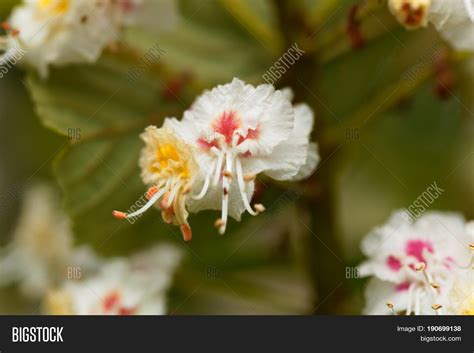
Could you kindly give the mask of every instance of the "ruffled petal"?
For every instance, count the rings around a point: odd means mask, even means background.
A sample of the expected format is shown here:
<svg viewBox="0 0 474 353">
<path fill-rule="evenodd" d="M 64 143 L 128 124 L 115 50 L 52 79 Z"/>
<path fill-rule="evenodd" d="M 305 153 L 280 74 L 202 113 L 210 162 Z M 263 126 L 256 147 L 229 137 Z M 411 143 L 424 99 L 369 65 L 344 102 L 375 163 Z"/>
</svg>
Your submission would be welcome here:
<svg viewBox="0 0 474 353">
<path fill-rule="evenodd" d="M 474 0 L 452 0 L 448 1 L 444 0 L 433 0 L 430 7 L 429 18 L 430 22 L 434 25 L 445 39 L 452 44 L 455 49 L 459 50 L 474 51 L 474 14 L 472 11 L 474 8 Z M 471 8 L 467 7 L 470 1 Z"/>
</svg>

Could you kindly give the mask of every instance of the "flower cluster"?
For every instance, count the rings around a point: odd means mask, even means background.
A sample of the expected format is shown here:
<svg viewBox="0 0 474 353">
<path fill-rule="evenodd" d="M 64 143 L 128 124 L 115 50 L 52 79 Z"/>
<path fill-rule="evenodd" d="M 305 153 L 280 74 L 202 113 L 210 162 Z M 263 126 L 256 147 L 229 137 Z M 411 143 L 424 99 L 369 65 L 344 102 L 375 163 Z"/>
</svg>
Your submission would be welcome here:
<svg viewBox="0 0 474 353">
<path fill-rule="evenodd" d="M 474 232 L 474 222 L 466 223 L 462 217 L 456 214 L 432 212 L 426 213 L 412 224 L 403 212 L 396 212 L 386 224 L 374 230 L 362 243 L 362 250 L 369 259 L 360 266 L 360 273 L 364 276 L 372 276 L 366 289 L 366 302 L 365 313 L 372 314 L 403 313 L 419 315 L 442 314 L 472 314 L 474 309 L 474 277 L 472 257 Z"/>
<path fill-rule="evenodd" d="M 97 274 L 84 280 L 77 281 L 73 280 L 65 281 L 60 288 L 49 290 L 43 303 L 43 310 L 46 314 L 59 315 L 162 315 L 166 313 L 166 298 L 165 293 L 171 283 L 171 275 L 179 262 L 180 254 L 174 247 L 162 245 L 135 255 L 130 259 L 117 258 L 105 262 Z"/>
<path fill-rule="evenodd" d="M 392 12 L 400 23 L 409 29 L 414 29 L 425 26 L 430 22 L 438 29 L 442 36 L 452 44 L 458 50 L 474 51 L 474 0 L 389 0 L 389 7 Z"/>
<path fill-rule="evenodd" d="M 15 9 L 8 20 L 8 27 L 15 28 L 14 35 L 9 34 L 2 39 L 4 54 L 0 61 L 8 60 L 12 50 L 17 50 L 20 46 L 25 52 L 24 61 L 29 65 L 37 69 L 44 78 L 48 74 L 48 65 L 61 65 L 96 61 L 105 47 L 119 40 L 122 28 L 128 26 L 153 27 L 160 28 L 167 27 L 176 21 L 175 1 L 169 0 L 25 0 L 23 4 Z M 152 14 L 159 14 L 161 19 L 152 18 Z"/>
<path fill-rule="evenodd" d="M 59 201 L 51 188 L 45 184 L 37 184 L 26 191 L 22 208 L 22 212 L 10 243 L 0 251 L 0 285 L 18 284 L 24 294 L 31 298 L 39 298 L 51 287 L 66 276 L 66 268 L 78 266 L 86 270 L 96 266 L 100 262 L 90 248 L 86 246 L 73 248 L 73 237 L 67 217 L 59 207 Z"/>
<path fill-rule="evenodd" d="M 25 195 L 22 213 L 10 244 L 0 250 L 0 285 L 17 284 L 28 299 L 43 302 L 43 311 L 47 314 L 61 314 L 78 315 L 82 314 L 107 315 L 118 314 L 122 315 L 151 314 L 156 315 L 166 313 L 166 291 L 170 286 L 173 273 L 181 259 L 181 253 L 173 246 L 164 244 L 158 245 L 146 251 L 132 255 L 129 259 L 121 258 L 107 259 L 101 258 L 88 246 L 75 247 L 68 219 L 58 206 L 59 202 L 51 188 L 44 184 L 38 184 L 28 190 Z"/>
<path fill-rule="evenodd" d="M 255 88 L 235 78 L 231 83 L 219 86 L 202 94 L 184 114 L 183 119 L 167 118 L 162 128 L 148 127 L 141 138 L 146 142 L 140 160 L 143 182 L 151 186 L 148 192 L 149 202 L 139 210 L 129 214 L 113 211 L 116 218 L 132 218 L 138 216 L 154 204 L 161 208 L 165 220 L 180 225 L 185 240 L 191 239 L 191 230 L 186 220 L 188 214 L 186 208 L 193 212 L 209 209 L 221 210 L 221 217 L 214 223 L 222 235 L 225 231 L 229 215 L 238 221 L 245 210 L 253 216 L 265 210 L 262 204 L 251 205 L 256 176 L 261 172 L 276 180 L 299 180 L 308 177 L 314 170 L 319 160 L 316 144 L 308 142 L 314 119 L 313 113 L 307 104 L 292 105 L 292 92 L 288 89 L 276 91 L 272 85 L 264 84 Z"/>
</svg>

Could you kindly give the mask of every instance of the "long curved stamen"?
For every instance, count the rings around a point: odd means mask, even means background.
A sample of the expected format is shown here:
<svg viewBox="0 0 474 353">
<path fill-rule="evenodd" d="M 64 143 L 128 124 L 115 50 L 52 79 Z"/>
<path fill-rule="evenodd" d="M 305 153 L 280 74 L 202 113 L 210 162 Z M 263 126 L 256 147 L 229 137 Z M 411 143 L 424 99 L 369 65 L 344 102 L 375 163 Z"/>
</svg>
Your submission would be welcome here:
<svg viewBox="0 0 474 353">
<path fill-rule="evenodd" d="M 409 287 L 408 291 L 408 295 L 407 306 L 406 315 L 410 315 L 412 311 L 412 303 L 414 287 L 414 286 L 413 282 Z"/>
<path fill-rule="evenodd" d="M 182 186 L 182 183 L 178 180 L 174 186 L 170 194 L 166 203 L 166 208 L 169 208 L 171 205 L 177 193 Z"/>
<path fill-rule="evenodd" d="M 396 316 L 396 313 L 394 309 L 394 305 L 393 303 L 389 301 L 389 302 L 386 303 L 387 308 L 389 308 L 389 311 L 390 309 L 392 315 Z"/>
<path fill-rule="evenodd" d="M 469 248 L 471 252 L 472 253 L 470 262 L 466 265 L 465 266 L 459 265 L 457 265 L 458 268 L 463 269 L 470 269 L 474 268 L 474 243 L 470 243 L 469 246 Z"/>
<path fill-rule="evenodd" d="M 211 162 L 211 166 L 206 176 L 205 181 L 203 187 L 198 195 L 193 195 L 192 198 L 196 200 L 198 200 L 202 199 L 205 195 L 209 187 L 210 183 L 211 175 L 213 175 L 215 168 L 216 164 L 216 160 L 213 160 L 212 164 Z"/>
<path fill-rule="evenodd" d="M 149 200 L 145 205 L 138 210 L 132 213 L 128 214 L 121 212 L 117 211 L 113 211 L 113 215 L 117 218 L 132 218 L 137 216 L 147 211 L 166 191 L 166 189 L 161 189 L 161 190 L 155 193 Z"/>
<path fill-rule="evenodd" d="M 231 154 L 226 154 L 226 167 L 225 172 L 226 172 L 223 176 L 222 191 L 223 189 L 222 204 L 222 211 L 221 216 L 222 224 L 219 229 L 219 234 L 224 234 L 226 229 L 227 220 L 228 214 L 229 192 L 230 182 L 231 184 L 232 166 L 233 161 Z"/>
<path fill-rule="evenodd" d="M 472 22 L 473 21 L 474 23 L 474 6 L 471 0 L 464 0 L 464 4 L 467 12 Z"/>
<path fill-rule="evenodd" d="M 216 148 L 214 147 L 210 149 L 218 156 L 217 167 L 216 165 L 214 180 L 213 179 L 213 184 L 215 187 L 218 183 L 221 175 L 222 166 L 224 161 L 225 154 Z"/>
<path fill-rule="evenodd" d="M 416 270 L 420 272 L 422 272 L 425 286 L 429 292 L 429 294 L 433 303 L 435 303 L 435 295 L 437 294 L 436 289 L 432 286 L 432 282 L 431 277 L 427 271 L 426 269 L 426 265 L 423 261 L 416 266 Z M 436 313 L 436 315 L 439 315 L 438 310 L 433 307 L 433 311 L 434 309 Z M 438 304 L 434 304 L 432 305 L 436 305 Z"/>
<path fill-rule="evenodd" d="M 414 313 L 415 315 L 419 315 L 420 313 L 420 294 L 421 290 L 420 288 L 416 288 L 415 293 L 415 304 Z"/>
<path fill-rule="evenodd" d="M 244 179 L 243 175 L 241 162 L 239 158 L 236 158 L 236 170 L 238 183 L 242 200 L 247 211 L 249 213 L 254 216 L 258 215 L 258 212 L 254 211 L 250 205 L 245 189 Z"/>
</svg>

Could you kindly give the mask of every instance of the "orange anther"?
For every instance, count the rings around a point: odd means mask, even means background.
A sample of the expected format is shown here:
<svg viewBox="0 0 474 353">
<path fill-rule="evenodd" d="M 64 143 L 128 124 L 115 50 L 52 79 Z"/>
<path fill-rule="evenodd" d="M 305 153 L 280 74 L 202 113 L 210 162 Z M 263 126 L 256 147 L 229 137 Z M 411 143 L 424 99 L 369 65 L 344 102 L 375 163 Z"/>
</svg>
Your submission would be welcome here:
<svg viewBox="0 0 474 353">
<path fill-rule="evenodd" d="M 188 225 L 184 224 L 183 223 L 180 227 L 183 237 L 184 241 L 190 241 L 192 237 L 192 233 L 191 229 Z"/>
<path fill-rule="evenodd" d="M 157 186 L 153 186 L 149 188 L 146 194 L 146 197 L 149 201 L 159 190 Z"/>
<path fill-rule="evenodd" d="M 166 204 L 169 198 L 170 194 L 170 193 L 168 190 L 164 195 L 160 202 L 160 206 L 162 209 L 166 209 Z"/>
<path fill-rule="evenodd" d="M 118 219 L 123 219 L 127 218 L 127 214 L 126 213 L 114 210 L 112 213 L 113 216 Z"/>
</svg>

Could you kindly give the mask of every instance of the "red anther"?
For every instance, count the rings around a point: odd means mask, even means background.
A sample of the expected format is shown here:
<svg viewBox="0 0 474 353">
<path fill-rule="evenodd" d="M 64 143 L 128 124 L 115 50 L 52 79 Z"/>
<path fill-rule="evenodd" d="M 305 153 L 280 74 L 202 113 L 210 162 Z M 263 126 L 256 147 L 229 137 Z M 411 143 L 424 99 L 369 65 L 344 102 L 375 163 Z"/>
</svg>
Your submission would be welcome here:
<svg viewBox="0 0 474 353">
<path fill-rule="evenodd" d="M 169 101 L 177 99 L 181 94 L 183 90 L 186 85 L 191 79 L 191 75 L 185 72 L 170 80 L 166 84 L 163 90 L 162 95 L 164 99 Z"/>
<path fill-rule="evenodd" d="M 159 190 L 157 186 L 153 186 L 149 188 L 146 194 L 146 197 L 149 201 Z"/>
<path fill-rule="evenodd" d="M 133 315 L 135 313 L 136 309 L 134 308 L 130 308 L 120 307 L 118 311 L 119 313 L 119 315 L 125 316 L 129 315 Z"/>
<path fill-rule="evenodd" d="M 113 216 L 118 219 L 123 219 L 127 218 L 127 213 L 122 212 L 114 210 L 112 213 Z"/>
<path fill-rule="evenodd" d="M 19 35 L 20 31 L 16 29 L 12 29 L 11 34 L 13 37 L 17 37 Z"/>
<path fill-rule="evenodd" d="M 118 292 L 114 291 L 106 295 L 102 302 L 104 311 L 107 312 L 111 311 L 119 302 L 120 300 L 120 295 Z"/>
<path fill-rule="evenodd" d="M 7 22 L 2 22 L 1 25 L 2 28 L 7 31 L 12 29 L 11 24 Z"/>
<path fill-rule="evenodd" d="M 192 233 L 191 229 L 188 225 L 184 224 L 183 223 L 180 227 L 183 237 L 184 241 L 190 241 L 192 237 Z"/>
<path fill-rule="evenodd" d="M 422 22 L 425 15 L 425 11 L 426 11 L 424 7 L 415 8 L 414 9 L 410 3 L 405 3 L 402 7 L 402 11 L 404 12 L 406 17 L 405 24 L 414 27 L 419 26 Z"/>
<path fill-rule="evenodd" d="M 170 224 L 172 222 L 172 218 L 174 214 L 170 206 L 170 209 L 164 210 L 162 212 L 162 217 L 165 222 L 165 223 Z"/>
<path fill-rule="evenodd" d="M 168 201 L 170 193 L 168 190 L 164 195 L 160 202 L 160 207 L 162 210 L 166 210 L 166 205 Z"/>
<path fill-rule="evenodd" d="M 347 33 L 349 37 L 351 44 L 352 48 L 357 49 L 361 48 L 365 45 L 365 41 L 362 34 L 360 30 L 360 24 L 357 18 L 357 14 L 359 9 L 359 5 L 355 4 L 351 9 L 349 13 L 348 20 Z"/>
</svg>

